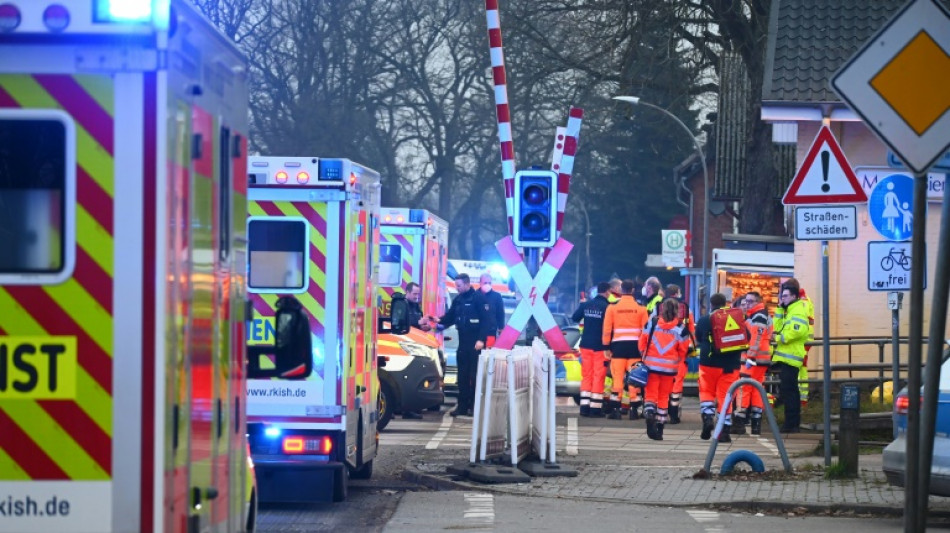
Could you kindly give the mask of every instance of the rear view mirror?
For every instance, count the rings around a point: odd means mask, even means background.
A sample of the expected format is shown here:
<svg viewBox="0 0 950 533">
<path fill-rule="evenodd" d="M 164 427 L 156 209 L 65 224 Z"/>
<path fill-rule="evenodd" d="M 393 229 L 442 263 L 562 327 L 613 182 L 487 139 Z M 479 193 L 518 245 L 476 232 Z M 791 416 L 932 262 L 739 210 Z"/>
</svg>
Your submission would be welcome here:
<svg viewBox="0 0 950 533">
<path fill-rule="evenodd" d="M 299 301 L 293 297 L 288 296 L 278 299 L 275 320 L 275 345 L 256 345 L 247 347 L 247 379 L 265 379 L 275 377 L 292 380 L 306 379 L 312 372 L 313 367 L 312 352 L 312 344 L 310 331 L 309 318 Z"/>
<path fill-rule="evenodd" d="M 410 330 L 408 311 L 408 301 L 403 297 L 397 298 L 395 294 L 391 303 L 391 312 L 390 321 L 392 334 L 401 335 L 408 333 Z"/>
</svg>

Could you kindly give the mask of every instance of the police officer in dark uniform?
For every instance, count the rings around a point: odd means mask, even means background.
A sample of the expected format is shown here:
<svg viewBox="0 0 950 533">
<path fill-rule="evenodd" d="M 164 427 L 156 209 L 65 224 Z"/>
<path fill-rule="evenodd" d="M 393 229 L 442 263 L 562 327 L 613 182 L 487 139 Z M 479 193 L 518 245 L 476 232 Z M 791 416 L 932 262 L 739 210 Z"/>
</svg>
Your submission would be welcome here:
<svg viewBox="0 0 950 533">
<path fill-rule="evenodd" d="M 438 320 L 444 326 L 455 325 L 458 333 L 459 341 L 457 352 L 458 384 L 459 392 L 457 408 L 450 412 L 450 416 L 471 415 L 474 404 L 474 394 L 478 354 L 485 344 L 488 333 L 487 327 L 490 321 L 487 317 L 484 300 L 481 294 L 472 287 L 469 276 L 463 272 L 454 281 L 459 294 L 453 300 L 449 311 Z"/>
<path fill-rule="evenodd" d="M 497 337 L 505 325 L 505 315 L 504 302 L 502 297 L 498 292 L 493 290 L 492 283 L 492 276 L 488 273 L 482 273 L 479 279 L 479 290 L 484 301 L 484 306 L 488 323 L 484 326 L 489 338 L 486 342 L 487 347 L 491 347 L 494 341 L 491 337 Z"/>
</svg>

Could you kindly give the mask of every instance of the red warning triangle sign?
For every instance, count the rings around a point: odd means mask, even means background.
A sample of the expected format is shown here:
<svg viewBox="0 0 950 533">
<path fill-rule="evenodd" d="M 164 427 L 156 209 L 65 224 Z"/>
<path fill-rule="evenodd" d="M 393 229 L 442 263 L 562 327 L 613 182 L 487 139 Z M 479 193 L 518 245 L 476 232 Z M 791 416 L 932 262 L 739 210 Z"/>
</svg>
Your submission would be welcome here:
<svg viewBox="0 0 950 533">
<path fill-rule="evenodd" d="M 802 164 L 789 186 L 782 200 L 785 205 L 844 204 L 867 203 L 867 197 L 835 137 L 827 126 L 822 126 L 811 146 Z"/>
</svg>

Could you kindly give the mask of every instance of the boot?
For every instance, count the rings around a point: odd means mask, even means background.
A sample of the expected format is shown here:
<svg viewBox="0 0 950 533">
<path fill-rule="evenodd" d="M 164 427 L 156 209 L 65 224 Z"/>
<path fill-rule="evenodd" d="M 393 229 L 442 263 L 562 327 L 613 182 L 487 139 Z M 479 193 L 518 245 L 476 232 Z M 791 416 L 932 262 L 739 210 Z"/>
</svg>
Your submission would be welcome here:
<svg viewBox="0 0 950 533">
<path fill-rule="evenodd" d="M 591 410 L 589 404 L 587 405 L 581 405 L 580 408 L 579 416 L 584 417 L 589 417 L 590 415 Z"/>
<path fill-rule="evenodd" d="M 647 432 L 647 436 L 652 440 L 657 440 L 657 426 L 655 416 L 652 417 L 653 413 L 647 413 L 645 416 Z"/>
<path fill-rule="evenodd" d="M 630 408 L 627 406 L 622 406 L 620 410 L 620 415 L 622 416 L 626 416 L 629 414 Z"/>
<path fill-rule="evenodd" d="M 607 414 L 606 418 L 613 420 L 618 420 L 622 419 L 622 415 L 619 409 L 614 409 L 608 414 Z"/>
<path fill-rule="evenodd" d="M 701 440 L 709 440 L 712 432 L 714 428 L 714 419 L 712 414 L 702 414 L 702 423 Z"/>
<path fill-rule="evenodd" d="M 731 443 L 732 441 L 730 434 L 731 430 L 731 426 L 724 426 L 722 431 L 720 433 L 718 438 L 718 442 L 723 443 Z"/>
<path fill-rule="evenodd" d="M 670 424 L 679 424 L 681 421 L 679 414 L 680 412 L 680 408 L 677 404 L 677 406 L 670 406 L 669 408 Z"/>
<path fill-rule="evenodd" d="M 733 418 L 733 424 L 729 432 L 733 435 L 746 435 L 746 428 L 745 417 L 741 416 L 737 416 Z"/>
<path fill-rule="evenodd" d="M 640 402 L 635 402 L 631 404 L 629 411 L 629 420 L 634 421 L 641 419 L 639 412 Z"/>
<path fill-rule="evenodd" d="M 762 421 L 761 417 L 759 418 L 751 418 L 751 435 L 761 435 L 761 429 Z"/>
<path fill-rule="evenodd" d="M 665 424 L 661 423 L 657 423 L 659 424 L 656 424 L 656 435 L 655 440 L 662 441 L 663 439 L 663 431 Z"/>
</svg>

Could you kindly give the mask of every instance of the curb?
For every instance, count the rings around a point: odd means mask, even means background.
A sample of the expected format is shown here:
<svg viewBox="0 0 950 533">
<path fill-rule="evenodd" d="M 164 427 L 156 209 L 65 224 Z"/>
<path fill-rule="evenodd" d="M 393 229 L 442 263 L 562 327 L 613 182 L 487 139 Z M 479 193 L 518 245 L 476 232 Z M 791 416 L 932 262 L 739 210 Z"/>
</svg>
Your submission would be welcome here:
<svg viewBox="0 0 950 533">
<path fill-rule="evenodd" d="M 893 517 L 900 517 L 904 515 L 904 506 L 898 507 L 874 504 L 842 503 L 778 502 L 763 500 L 743 500 L 695 503 L 681 502 L 633 501 L 627 498 L 618 498 L 607 496 L 598 496 L 597 501 L 601 502 L 627 504 L 632 503 L 651 507 L 725 509 L 751 513 L 775 514 L 779 512 L 785 513 L 803 509 L 810 514 L 830 513 L 835 514 L 851 513 Z M 587 496 L 543 495 L 533 495 L 522 490 L 511 490 L 505 484 L 475 483 L 447 479 L 439 475 L 421 472 L 413 467 L 409 467 L 404 470 L 402 477 L 406 480 L 432 490 L 477 490 L 496 493 L 565 500 L 590 501 Z M 932 519 L 950 519 L 950 510 L 942 510 L 928 509 L 928 517 Z"/>
</svg>

